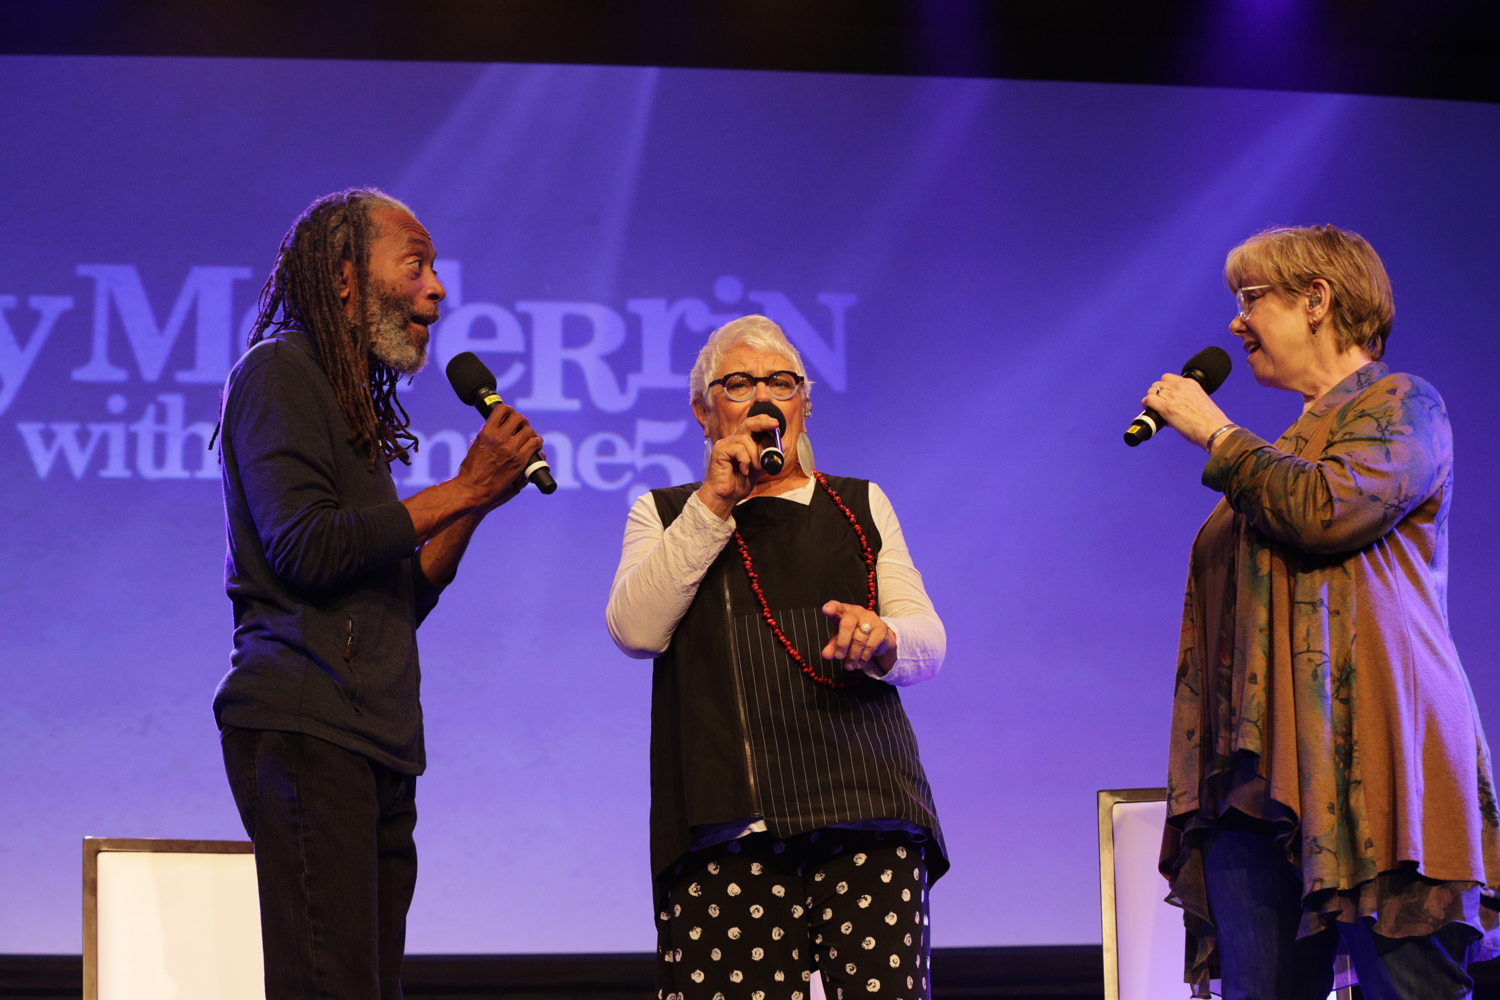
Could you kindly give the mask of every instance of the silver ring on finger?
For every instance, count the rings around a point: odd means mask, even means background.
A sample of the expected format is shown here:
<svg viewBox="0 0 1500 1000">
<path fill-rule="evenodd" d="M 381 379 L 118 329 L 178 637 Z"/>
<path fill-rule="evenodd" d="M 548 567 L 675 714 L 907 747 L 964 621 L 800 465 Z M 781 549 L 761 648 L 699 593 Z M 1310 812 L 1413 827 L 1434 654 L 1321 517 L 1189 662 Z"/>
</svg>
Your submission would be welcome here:
<svg viewBox="0 0 1500 1000">
<path fill-rule="evenodd" d="M 1162 387 L 1157 387 L 1156 391 L 1155 389 L 1155 394 L 1159 396 L 1160 395 L 1162 394 Z"/>
<path fill-rule="evenodd" d="M 861 633 L 867 636 L 871 633 L 873 626 L 868 622 L 860 625 L 859 630 Z"/>
</svg>

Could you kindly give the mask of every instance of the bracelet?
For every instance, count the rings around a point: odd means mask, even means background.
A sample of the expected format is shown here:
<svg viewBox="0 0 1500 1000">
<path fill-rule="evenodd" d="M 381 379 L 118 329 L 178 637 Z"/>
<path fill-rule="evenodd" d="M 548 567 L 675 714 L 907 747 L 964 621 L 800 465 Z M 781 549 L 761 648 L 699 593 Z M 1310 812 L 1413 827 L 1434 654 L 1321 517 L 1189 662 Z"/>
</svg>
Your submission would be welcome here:
<svg viewBox="0 0 1500 1000">
<path fill-rule="evenodd" d="M 1211 455 L 1215 442 L 1220 435 L 1237 427 L 1232 422 L 1224 425 L 1213 432 L 1208 438 L 1205 444 L 1205 451 Z"/>
</svg>

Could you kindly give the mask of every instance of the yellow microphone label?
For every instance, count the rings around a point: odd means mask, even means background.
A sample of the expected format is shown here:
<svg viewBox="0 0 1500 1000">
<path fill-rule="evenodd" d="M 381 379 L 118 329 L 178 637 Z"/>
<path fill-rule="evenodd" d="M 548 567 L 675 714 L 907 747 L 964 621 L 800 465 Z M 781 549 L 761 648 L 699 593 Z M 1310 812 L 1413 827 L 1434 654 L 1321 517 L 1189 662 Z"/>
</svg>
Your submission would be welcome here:
<svg viewBox="0 0 1500 1000">
<path fill-rule="evenodd" d="M 483 397 L 483 402 L 487 405 L 492 407 L 503 403 L 502 398 L 497 394 L 491 393 Z"/>
</svg>

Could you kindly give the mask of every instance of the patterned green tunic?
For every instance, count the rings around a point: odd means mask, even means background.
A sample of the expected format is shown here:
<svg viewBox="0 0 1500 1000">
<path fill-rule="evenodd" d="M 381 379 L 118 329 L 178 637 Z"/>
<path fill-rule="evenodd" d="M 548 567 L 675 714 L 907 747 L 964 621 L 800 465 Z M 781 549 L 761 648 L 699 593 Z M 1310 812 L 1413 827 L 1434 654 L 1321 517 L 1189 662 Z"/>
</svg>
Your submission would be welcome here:
<svg viewBox="0 0 1500 1000">
<path fill-rule="evenodd" d="M 1305 912 L 1300 935 L 1315 933 L 1338 921 L 1374 916 L 1376 932 L 1392 938 L 1430 933 L 1455 920 L 1485 932 L 1497 926 L 1486 888 L 1500 881 L 1500 835 L 1489 754 L 1469 686 L 1449 633 L 1446 602 L 1448 518 L 1452 491 L 1452 441 L 1446 410 L 1437 390 L 1421 379 L 1370 363 L 1335 386 L 1271 445 L 1240 427 L 1222 437 L 1203 473 L 1204 484 L 1225 494 L 1194 542 L 1181 632 L 1170 750 L 1169 803 L 1160 865 L 1188 927 L 1187 978 L 1201 997 L 1218 974 L 1213 915 L 1204 884 L 1201 838 L 1230 807 L 1273 826 L 1290 859 L 1302 871 Z"/>
</svg>

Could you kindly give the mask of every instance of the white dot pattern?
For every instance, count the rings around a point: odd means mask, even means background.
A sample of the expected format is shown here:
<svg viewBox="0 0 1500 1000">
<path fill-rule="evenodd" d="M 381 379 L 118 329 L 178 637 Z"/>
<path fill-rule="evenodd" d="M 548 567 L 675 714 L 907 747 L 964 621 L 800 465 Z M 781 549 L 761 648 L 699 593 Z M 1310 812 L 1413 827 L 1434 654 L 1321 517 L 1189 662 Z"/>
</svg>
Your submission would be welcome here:
<svg viewBox="0 0 1500 1000">
<path fill-rule="evenodd" d="M 761 834 L 715 849 L 710 861 L 698 854 L 685 856 L 658 916 L 660 997 L 706 1000 L 717 997 L 732 1000 L 804 1000 L 814 966 L 821 968 L 828 997 L 931 999 L 925 979 L 919 975 L 927 949 L 925 848 L 895 836 L 825 829 L 815 846 L 809 836 L 780 841 Z M 914 870 L 916 886 L 904 880 L 906 870 Z"/>
</svg>

